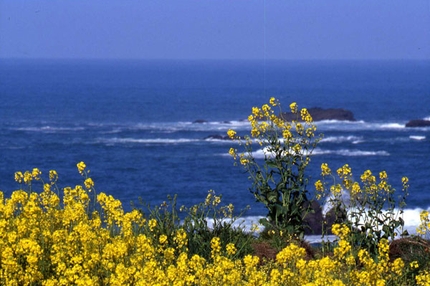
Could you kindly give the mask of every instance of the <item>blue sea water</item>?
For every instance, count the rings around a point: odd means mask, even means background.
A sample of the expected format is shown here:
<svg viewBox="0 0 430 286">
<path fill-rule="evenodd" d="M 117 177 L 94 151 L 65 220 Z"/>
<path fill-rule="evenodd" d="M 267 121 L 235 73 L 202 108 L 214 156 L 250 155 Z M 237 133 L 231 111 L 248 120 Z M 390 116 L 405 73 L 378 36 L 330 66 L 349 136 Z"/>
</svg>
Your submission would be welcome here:
<svg viewBox="0 0 430 286">
<path fill-rule="evenodd" d="M 430 118 L 430 61 L 121 61 L 61 60 L 0 60 L 0 189 L 7 194 L 20 187 L 14 180 L 14 172 L 29 170 L 37 166 L 46 177 L 50 169 L 58 170 L 61 187 L 83 184 L 76 168 L 77 162 L 84 161 L 90 170 L 97 192 L 105 192 L 122 200 L 125 209 L 130 209 L 130 202 L 140 198 L 154 206 L 166 200 L 168 194 L 178 194 L 178 204 L 192 205 L 203 201 L 210 189 L 222 195 L 224 203 L 232 203 L 239 209 L 251 206 L 245 215 L 249 217 L 266 215 L 264 208 L 257 203 L 249 191 L 251 185 L 242 169 L 233 165 L 233 159 L 228 154 L 229 147 L 240 147 L 235 143 L 224 140 L 205 139 L 211 135 L 224 135 L 229 128 L 236 129 L 240 135 L 250 130 L 245 120 L 254 106 L 260 106 L 272 96 L 278 98 L 286 108 L 293 100 L 301 107 L 344 108 L 352 111 L 357 121 L 353 122 L 327 121 L 317 123 L 318 131 L 324 133 L 324 139 L 317 148 L 308 170 L 310 178 L 309 190 L 313 190 L 313 184 L 319 177 L 321 163 L 326 162 L 335 170 L 348 162 L 356 177 L 368 169 L 376 173 L 386 169 L 392 186 L 400 190 L 402 176 L 410 178 L 410 194 L 407 207 L 411 216 L 406 221 L 411 225 L 416 224 L 418 209 L 428 209 L 430 205 L 430 128 L 406 128 L 405 123 L 412 119 Z"/>
</svg>

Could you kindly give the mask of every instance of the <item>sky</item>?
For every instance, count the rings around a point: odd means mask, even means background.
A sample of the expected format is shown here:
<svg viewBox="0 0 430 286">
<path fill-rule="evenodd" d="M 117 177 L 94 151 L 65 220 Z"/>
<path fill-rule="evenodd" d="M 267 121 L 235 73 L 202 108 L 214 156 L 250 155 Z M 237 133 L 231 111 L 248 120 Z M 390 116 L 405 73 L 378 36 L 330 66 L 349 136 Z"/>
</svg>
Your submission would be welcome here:
<svg viewBox="0 0 430 286">
<path fill-rule="evenodd" d="M 73 0 L 68 1 L 38 0 L 0 0 L 0 58 L 109 59 L 314 59 L 322 60 L 353 59 L 430 59 L 430 0 L 232 0 Z"/>
</svg>

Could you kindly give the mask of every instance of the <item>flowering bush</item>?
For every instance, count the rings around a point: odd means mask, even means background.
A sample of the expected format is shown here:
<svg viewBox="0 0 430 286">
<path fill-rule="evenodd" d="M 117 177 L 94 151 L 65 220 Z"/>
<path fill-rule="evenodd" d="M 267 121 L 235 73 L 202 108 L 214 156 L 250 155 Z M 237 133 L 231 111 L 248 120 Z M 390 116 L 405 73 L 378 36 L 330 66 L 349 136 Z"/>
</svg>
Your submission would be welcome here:
<svg viewBox="0 0 430 286">
<path fill-rule="evenodd" d="M 94 182 L 73 188 L 64 188 L 61 200 L 57 185 L 58 174 L 51 170 L 49 183 L 43 183 L 41 172 L 36 168 L 32 172 L 16 173 L 16 180 L 24 185 L 22 190 L 14 191 L 8 199 L 0 191 L 0 285 L 7 285 L 412 285 L 428 285 L 430 275 L 428 269 L 417 272 L 418 262 L 414 261 L 407 263 L 400 258 L 391 260 L 388 254 L 389 248 L 388 240 L 383 238 L 378 243 L 375 259 L 366 249 L 355 250 L 351 241 L 352 229 L 347 225 L 333 225 L 332 231 L 339 239 L 333 250 L 333 254 L 313 259 L 306 258 L 306 250 L 293 241 L 280 251 L 273 261 L 262 260 L 258 257 L 242 251 L 255 240 L 250 236 L 231 235 L 233 231 L 230 222 L 223 223 L 225 218 L 232 217 L 232 205 L 220 206 L 221 197 L 210 191 L 202 204 L 186 209 L 191 217 L 185 219 L 183 224 L 176 223 L 177 214 L 164 203 L 147 214 L 137 209 L 124 213 L 121 202 L 109 195 L 102 193 L 95 195 Z M 204 230 L 209 232 L 207 216 L 211 216 L 215 222 L 211 236 L 207 233 L 200 239 L 192 238 Z M 79 170 L 84 177 L 84 181 L 88 182 L 88 172 L 81 163 Z M 41 181 L 44 189 L 39 193 L 34 192 L 36 185 L 33 181 Z M 203 255 L 193 248 L 201 248 Z M 88 205 L 94 205 L 94 209 L 88 210 Z M 97 201 L 92 204 L 92 197 Z M 207 243 L 199 245 L 198 241 Z"/>
<path fill-rule="evenodd" d="M 389 239 L 394 240 L 397 235 L 408 235 L 402 230 L 404 223 L 402 216 L 408 191 L 408 178 L 402 178 L 403 189 L 398 200 L 395 190 L 388 182 L 388 176 L 385 171 L 379 172 L 379 180 L 374 176 L 370 170 L 365 171 L 360 177 L 362 183 L 352 180 L 353 176 L 351 168 L 346 164 L 337 170 L 337 174 L 341 182 L 336 184 L 336 179 L 328 165 L 324 162 L 321 166 L 323 181 L 319 180 L 315 183 L 318 198 L 328 197 L 328 204 L 346 213 L 345 223 L 347 223 L 352 231 L 351 239 L 352 243 L 366 249 L 373 255 L 377 255 L 378 251 L 378 245 L 382 239 Z M 326 178 L 331 178 L 335 182 L 328 188 Z M 345 195 L 349 198 L 344 200 Z"/>
<path fill-rule="evenodd" d="M 312 118 L 306 108 L 299 110 L 296 102 L 290 105 L 291 112 L 296 116 L 296 120 L 290 122 L 283 119 L 281 105 L 275 98 L 271 98 L 268 104 L 264 104 L 261 108 L 253 107 L 252 114 L 248 117 L 251 127 L 250 136 L 239 137 L 233 129 L 227 132 L 229 137 L 238 141 L 245 151 L 238 154 L 236 149 L 231 148 L 229 153 L 242 164 L 248 173 L 253 184 L 250 190 L 258 201 L 268 209 L 267 220 L 262 220 L 263 224 L 269 228 L 273 228 L 284 231 L 291 236 L 303 237 L 304 229 L 303 219 L 309 209 L 307 185 L 308 181 L 305 171 L 310 161 L 310 156 L 321 138 L 315 135 L 316 127 L 313 123 Z M 263 163 L 254 157 L 254 140 L 262 148 L 264 155 Z M 274 107 L 279 109 L 279 114 L 275 115 Z"/>
</svg>

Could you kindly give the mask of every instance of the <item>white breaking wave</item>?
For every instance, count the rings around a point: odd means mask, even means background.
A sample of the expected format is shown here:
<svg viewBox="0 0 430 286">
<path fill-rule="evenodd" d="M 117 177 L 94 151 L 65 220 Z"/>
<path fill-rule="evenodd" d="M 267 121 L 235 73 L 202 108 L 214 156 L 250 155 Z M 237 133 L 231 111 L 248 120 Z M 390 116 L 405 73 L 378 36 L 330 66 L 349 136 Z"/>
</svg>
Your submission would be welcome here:
<svg viewBox="0 0 430 286">
<path fill-rule="evenodd" d="M 410 139 L 415 140 L 422 141 L 420 140 L 425 140 L 426 138 L 426 136 L 416 136 L 413 135 L 409 136 Z"/>
<path fill-rule="evenodd" d="M 363 137 L 355 136 L 351 135 L 349 136 L 331 136 L 323 138 L 320 142 L 335 143 L 352 142 L 353 144 L 357 144 L 363 142 Z"/>
<path fill-rule="evenodd" d="M 47 126 L 44 126 L 40 127 L 27 127 L 17 128 L 14 130 L 25 131 L 33 132 L 52 133 L 66 132 L 81 131 L 86 129 L 83 127 L 57 127 Z"/>
<path fill-rule="evenodd" d="M 329 153 L 343 156 L 387 156 L 391 155 L 387 152 L 385 151 L 368 151 L 356 150 L 343 149 L 339 150 L 334 150 Z"/>
<path fill-rule="evenodd" d="M 382 150 L 383 151 L 367 151 L 359 150 L 347 149 L 331 150 L 316 148 L 312 153 L 311 155 L 321 155 L 332 154 L 342 156 L 388 156 L 391 155 L 387 152 Z M 252 153 L 255 159 L 263 159 L 267 156 L 272 156 L 272 153 L 268 152 L 267 149 L 260 149 Z"/>
<path fill-rule="evenodd" d="M 237 218 L 233 224 L 233 226 L 241 229 L 247 232 L 251 232 L 257 235 L 264 230 L 264 226 L 258 221 L 265 218 L 264 216 L 245 216 L 243 217 Z M 420 212 L 426 209 L 416 208 L 414 209 L 405 209 L 401 216 L 404 221 L 404 225 L 403 230 L 407 230 L 410 235 L 416 235 L 417 233 L 416 229 L 420 224 Z M 320 235 L 309 235 L 305 236 L 305 240 L 311 243 L 318 243 L 322 241 L 323 237 Z M 332 241 L 337 238 L 333 234 L 328 236 L 324 236 L 324 240 Z M 211 227 L 213 226 L 213 219 L 207 218 L 208 226 Z M 226 221 L 231 222 L 231 220 L 229 219 Z M 430 211 L 430 207 L 426 210 Z M 398 232 L 402 231 L 399 228 Z M 394 211 L 397 212 L 397 210 Z"/>
<path fill-rule="evenodd" d="M 126 144 L 130 143 L 151 144 L 174 144 L 183 143 L 198 142 L 202 140 L 197 139 L 189 139 L 185 138 L 173 139 L 158 138 L 150 139 L 125 138 L 113 138 L 107 139 L 103 138 L 98 140 L 104 142 L 102 143 L 111 144 Z"/>
</svg>

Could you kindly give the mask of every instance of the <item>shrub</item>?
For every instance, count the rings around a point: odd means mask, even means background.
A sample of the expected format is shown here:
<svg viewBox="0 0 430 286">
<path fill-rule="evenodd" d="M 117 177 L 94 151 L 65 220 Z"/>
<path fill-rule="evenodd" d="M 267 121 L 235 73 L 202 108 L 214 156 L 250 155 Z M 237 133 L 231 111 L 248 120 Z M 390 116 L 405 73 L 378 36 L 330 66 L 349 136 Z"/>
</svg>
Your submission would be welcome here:
<svg viewBox="0 0 430 286">
<path fill-rule="evenodd" d="M 321 138 L 315 135 L 316 128 L 308 111 L 305 107 L 299 111 L 296 102 L 290 105 L 291 112 L 296 115 L 297 119 L 290 122 L 283 120 L 281 105 L 275 98 L 271 98 L 268 104 L 264 104 L 261 108 L 253 107 L 252 114 L 248 117 L 251 127 L 250 135 L 239 137 L 233 129 L 227 132 L 229 137 L 238 141 L 240 145 L 244 147 L 244 152 L 238 153 L 237 149 L 231 148 L 229 152 L 245 169 L 252 183 L 250 190 L 257 202 L 263 203 L 267 210 L 267 219 L 260 222 L 269 229 L 280 230 L 291 236 L 303 238 L 305 225 L 302 220 L 308 211 L 309 201 L 308 192 L 306 188 L 308 181 L 305 171 L 310 161 L 310 156 Z M 255 157 L 253 148 L 256 145 L 263 150 L 264 156 L 263 163 Z M 280 110 L 277 116 L 273 108 Z"/>
<path fill-rule="evenodd" d="M 319 180 L 315 183 L 318 198 L 328 197 L 328 203 L 336 209 L 346 213 L 345 223 L 351 228 L 351 236 L 353 245 L 366 249 L 375 257 L 378 252 L 378 245 L 382 239 L 389 239 L 394 240 L 397 235 L 407 235 L 407 231 L 403 231 L 404 222 L 402 216 L 408 191 L 408 180 L 406 177 L 402 178 L 403 189 L 398 199 L 394 188 L 388 182 L 388 174 L 384 171 L 380 172 L 378 180 L 369 169 L 360 176 L 361 182 L 354 181 L 351 168 L 346 164 L 337 170 L 337 174 L 341 182 L 336 184 L 336 178 L 327 164 L 323 163 L 321 166 L 323 181 Z M 331 178 L 334 183 L 328 188 L 327 178 Z M 349 198 L 346 202 L 343 198 L 345 193 Z"/>
</svg>

